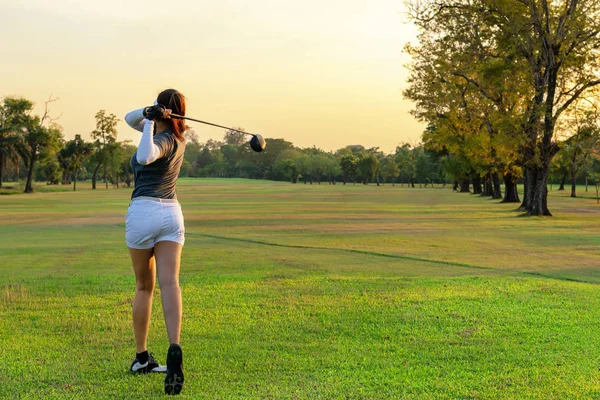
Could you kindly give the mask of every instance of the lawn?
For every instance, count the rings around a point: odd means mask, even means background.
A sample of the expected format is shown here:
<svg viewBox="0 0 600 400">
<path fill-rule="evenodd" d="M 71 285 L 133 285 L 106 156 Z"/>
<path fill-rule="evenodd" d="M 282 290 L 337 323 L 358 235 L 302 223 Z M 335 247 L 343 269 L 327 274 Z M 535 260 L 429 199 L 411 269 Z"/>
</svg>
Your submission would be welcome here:
<svg viewBox="0 0 600 400">
<path fill-rule="evenodd" d="M 240 180 L 181 179 L 179 194 L 187 224 L 181 279 L 184 307 L 182 342 L 187 382 L 181 397 L 193 399 L 533 399 L 600 398 L 600 271 L 598 223 L 600 211 L 591 189 L 585 198 L 571 199 L 568 191 L 550 193 L 549 206 L 554 218 L 523 218 L 516 206 L 446 189 L 416 189 L 354 185 L 309 185 Z M 58 191 L 0 197 L 0 398 L 44 399 L 53 398 L 163 398 L 162 376 L 131 376 L 127 371 L 135 351 L 130 314 L 135 284 L 124 240 L 124 219 L 131 189 L 91 189 L 83 183 L 76 192 Z M 157 289 L 148 348 L 163 362 L 168 346 Z"/>
</svg>

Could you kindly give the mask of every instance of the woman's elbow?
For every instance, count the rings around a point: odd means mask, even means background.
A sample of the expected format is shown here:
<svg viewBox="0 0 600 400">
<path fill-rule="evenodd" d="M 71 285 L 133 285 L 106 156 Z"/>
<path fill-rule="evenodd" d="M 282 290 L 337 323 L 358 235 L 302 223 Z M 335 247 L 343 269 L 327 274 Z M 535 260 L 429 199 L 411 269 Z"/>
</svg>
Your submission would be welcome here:
<svg viewBox="0 0 600 400">
<path fill-rule="evenodd" d="M 141 165 L 147 165 L 152 163 L 154 161 L 150 158 L 152 157 L 143 157 L 138 154 L 136 157 L 137 162 Z"/>
<path fill-rule="evenodd" d="M 131 127 L 134 127 L 135 120 L 135 116 L 131 114 L 134 114 L 130 112 L 131 113 L 126 114 L 124 118 L 125 122 Z"/>
</svg>

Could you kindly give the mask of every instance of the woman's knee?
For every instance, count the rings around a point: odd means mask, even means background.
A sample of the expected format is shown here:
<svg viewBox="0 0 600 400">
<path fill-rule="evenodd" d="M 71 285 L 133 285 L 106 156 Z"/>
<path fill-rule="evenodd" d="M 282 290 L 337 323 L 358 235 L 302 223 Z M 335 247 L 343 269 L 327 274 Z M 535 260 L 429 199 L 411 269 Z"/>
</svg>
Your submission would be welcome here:
<svg viewBox="0 0 600 400">
<path fill-rule="evenodd" d="M 161 289 L 161 290 L 170 289 L 179 289 L 179 281 L 177 277 L 162 277 L 164 278 L 159 277 L 159 285 Z"/>
<path fill-rule="evenodd" d="M 136 282 L 136 289 L 137 291 L 148 292 L 153 292 L 155 284 L 153 279 L 148 279 L 147 280 L 143 280 L 139 281 Z"/>
</svg>

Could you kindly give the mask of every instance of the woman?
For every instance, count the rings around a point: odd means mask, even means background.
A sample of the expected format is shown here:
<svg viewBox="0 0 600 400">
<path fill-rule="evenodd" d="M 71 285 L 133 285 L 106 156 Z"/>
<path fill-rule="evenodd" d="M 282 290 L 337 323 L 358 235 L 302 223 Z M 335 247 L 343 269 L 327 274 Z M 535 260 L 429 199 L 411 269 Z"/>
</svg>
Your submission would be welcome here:
<svg viewBox="0 0 600 400">
<path fill-rule="evenodd" d="M 176 181 L 180 171 L 185 149 L 184 133 L 187 127 L 182 119 L 170 119 L 170 111 L 184 116 L 186 109 L 184 96 L 172 88 L 160 93 L 154 105 L 130 112 L 124 118 L 131 127 L 143 132 L 137 152 L 130 158 L 134 176 L 135 186 L 126 219 L 126 241 L 130 254 L 136 279 L 136 292 L 132 309 L 136 352 L 136 358 L 130 367 L 131 372 L 166 372 L 165 389 L 166 394 L 179 394 L 183 386 L 182 353 L 179 343 L 182 312 L 181 292 L 179 286 L 180 257 L 184 243 L 184 222 L 182 212 L 176 196 Z M 167 367 L 160 366 L 146 348 L 156 273 L 161 290 L 164 316 L 170 345 L 167 355 Z"/>
</svg>

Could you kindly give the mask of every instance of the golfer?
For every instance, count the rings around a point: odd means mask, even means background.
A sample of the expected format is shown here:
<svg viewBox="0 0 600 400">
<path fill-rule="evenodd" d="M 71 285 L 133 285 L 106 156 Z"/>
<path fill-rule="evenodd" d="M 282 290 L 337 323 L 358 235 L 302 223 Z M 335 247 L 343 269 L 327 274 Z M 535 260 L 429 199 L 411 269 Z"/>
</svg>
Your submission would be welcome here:
<svg viewBox="0 0 600 400">
<path fill-rule="evenodd" d="M 133 327 L 136 345 L 136 357 L 129 370 L 136 373 L 157 372 L 166 372 L 165 389 L 166 394 L 179 394 L 183 386 L 182 351 L 180 345 L 180 335 L 182 315 L 182 303 L 179 282 L 180 259 L 184 240 L 184 221 L 181 208 L 176 196 L 176 183 L 184 157 L 185 143 L 184 133 L 187 127 L 182 119 L 170 119 L 170 112 L 182 115 L 186 112 L 185 97 L 173 88 L 160 93 L 153 106 L 132 111 L 124 117 L 128 125 L 142 133 L 137 152 L 132 155 L 131 162 L 135 184 L 126 218 L 126 241 L 131 258 L 136 279 L 136 290 L 133 306 Z M 167 353 L 166 366 L 161 366 L 147 350 L 147 340 L 156 274 L 160 285 L 165 322 L 170 346 Z"/>
</svg>

